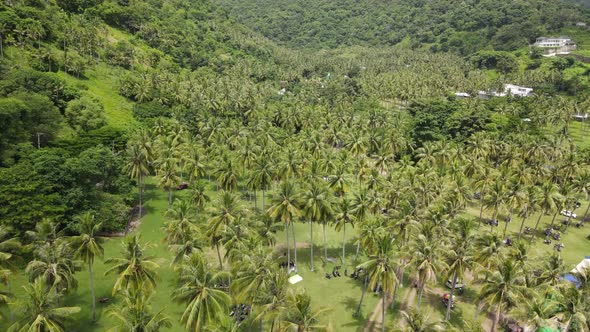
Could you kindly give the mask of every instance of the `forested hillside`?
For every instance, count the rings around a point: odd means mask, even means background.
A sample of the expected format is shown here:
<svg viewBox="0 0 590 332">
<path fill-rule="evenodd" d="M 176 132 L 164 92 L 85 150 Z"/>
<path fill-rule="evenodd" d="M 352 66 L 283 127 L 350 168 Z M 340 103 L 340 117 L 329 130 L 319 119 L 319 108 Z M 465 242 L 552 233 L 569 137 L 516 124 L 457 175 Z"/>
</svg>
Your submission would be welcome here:
<svg viewBox="0 0 590 332">
<path fill-rule="evenodd" d="M 477 331 L 480 325 L 493 332 L 513 321 L 533 327 L 560 326 L 572 332 L 590 329 L 589 272 L 575 273 L 583 284 L 578 289 L 560 278 L 586 253 L 588 240 L 584 224 L 590 210 L 590 143 L 585 115 L 590 109 L 590 68 L 582 55 L 549 58 L 523 47 L 538 35 L 557 32 L 588 16 L 586 11 L 551 0 L 505 1 L 304 1 L 84 0 L 12 0 L 0 4 L 0 330 L 26 332 L 101 331 L 361 331 L 402 329 L 421 322 L 431 330 Z M 496 95 L 508 82 L 533 88 L 531 96 Z M 304 279 L 294 286 L 288 279 L 296 273 Z M 573 28 L 586 39 L 586 28 Z"/>
<path fill-rule="evenodd" d="M 280 0 L 217 0 L 220 4 L 247 26 L 269 38 L 292 47 L 332 48 L 352 45 L 383 46 L 395 45 L 405 40 L 413 47 L 425 46 L 433 50 L 445 51 L 452 50 L 467 55 L 481 49 L 512 50 L 526 46 L 538 36 L 549 34 L 582 19 L 586 16 L 570 4 L 557 0 L 480 1 L 472 0 L 464 1 L 442 0 L 427 1 L 421 0 L 391 0 L 387 1 L 365 0 L 326 0 L 314 1 L 296 0 L 292 1 Z"/>
</svg>

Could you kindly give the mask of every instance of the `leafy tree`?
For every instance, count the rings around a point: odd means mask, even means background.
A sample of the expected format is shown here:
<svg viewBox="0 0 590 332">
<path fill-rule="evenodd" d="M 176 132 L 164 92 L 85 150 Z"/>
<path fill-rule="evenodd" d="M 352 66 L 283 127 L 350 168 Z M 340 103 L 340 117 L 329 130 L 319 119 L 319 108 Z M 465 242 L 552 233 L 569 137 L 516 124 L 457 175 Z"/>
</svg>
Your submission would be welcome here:
<svg viewBox="0 0 590 332">
<path fill-rule="evenodd" d="M 91 130 L 97 129 L 106 125 L 106 118 L 104 114 L 104 109 L 98 100 L 93 99 L 89 97 L 84 96 L 79 99 L 75 100 L 69 102 L 65 112 L 68 124 L 78 132 L 87 132 Z"/>
</svg>

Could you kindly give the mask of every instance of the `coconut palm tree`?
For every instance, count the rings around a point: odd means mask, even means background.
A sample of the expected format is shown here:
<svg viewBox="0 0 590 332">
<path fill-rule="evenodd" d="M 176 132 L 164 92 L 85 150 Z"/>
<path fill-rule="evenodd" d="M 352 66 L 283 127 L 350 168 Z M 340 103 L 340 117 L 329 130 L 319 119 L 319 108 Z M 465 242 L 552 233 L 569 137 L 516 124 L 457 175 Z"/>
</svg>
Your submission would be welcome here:
<svg viewBox="0 0 590 332">
<path fill-rule="evenodd" d="M 74 253 L 72 249 L 66 241 L 59 240 L 51 244 L 45 244 L 37 248 L 34 253 L 36 258 L 28 264 L 25 270 L 25 274 L 29 276 L 29 280 L 32 282 L 36 279 L 42 277 L 47 284 L 48 289 L 52 287 L 59 293 L 67 293 L 77 288 L 77 281 L 74 276 L 75 272 L 80 270 L 80 263 L 74 259 Z"/>
<path fill-rule="evenodd" d="M 540 188 L 539 195 L 536 199 L 537 204 L 540 208 L 541 212 L 536 222 L 533 235 L 531 236 L 530 243 L 533 240 L 539 225 L 542 216 L 546 214 L 551 211 L 558 211 L 558 202 L 563 199 L 559 191 L 559 187 L 554 183 L 550 181 L 544 181 Z"/>
<path fill-rule="evenodd" d="M 169 218 L 164 224 L 163 230 L 165 231 L 166 235 L 165 240 L 169 245 L 173 245 L 183 243 L 185 240 L 184 236 L 189 232 L 196 231 L 196 227 L 194 215 L 192 211 L 191 205 L 187 199 L 179 199 L 177 198 L 169 209 L 165 212 L 165 216 Z"/>
<path fill-rule="evenodd" d="M 256 191 L 256 189 L 260 189 L 262 192 L 262 210 L 266 209 L 265 202 L 265 191 L 269 189 L 273 179 L 274 170 L 268 158 L 260 158 L 256 163 L 254 170 L 252 170 L 251 177 L 248 182 L 248 186 Z"/>
<path fill-rule="evenodd" d="M 139 235 L 134 235 L 126 238 L 123 242 L 123 258 L 110 258 L 104 261 L 108 264 L 114 265 L 104 273 L 106 275 L 114 273 L 119 273 L 112 290 L 113 295 L 128 288 L 138 289 L 142 289 L 147 292 L 151 291 L 155 288 L 157 279 L 157 270 L 160 266 L 153 261 L 151 256 L 145 256 L 145 247 L 140 243 Z"/>
<path fill-rule="evenodd" d="M 151 161 L 146 150 L 142 148 L 140 144 L 130 141 L 126 151 L 127 155 L 127 159 L 125 165 L 125 171 L 129 176 L 137 181 L 139 197 L 139 209 L 138 218 L 141 219 L 142 215 L 143 183 L 145 176 L 149 174 L 149 166 Z"/>
<path fill-rule="evenodd" d="M 571 326 L 575 326 L 577 331 L 586 331 L 590 330 L 590 304 L 588 300 L 588 294 L 577 288 L 574 285 L 570 284 L 562 287 L 557 300 L 557 314 L 561 321 L 565 323 L 564 332 L 567 332 Z"/>
<path fill-rule="evenodd" d="M 337 210 L 338 212 L 334 218 L 335 222 L 334 225 L 336 231 L 342 231 L 343 235 L 342 240 L 342 263 L 345 264 L 346 250 L 346 224 L 349 224 L 354 227 L 355 215 L 353 214 L 352 207 L 350 200 L 346 197 L 342 197 L 339 201 Z"/>
<path fill-rule="evenodd" d="M 495 307 L 495 313 L 491 329 L 492 332 L 496 332 L 502 312 L 506 312 L 514 307 L 527 292 L 525 285 L 525 278 L 522 271 L 514 261 L 510 259 L 501 259 L 493 269 L 485 271 L 486 276 L 482 287 L 478 296 L 478 300 L 482 300 L 490 306 Z"/>
<path fill-rule="evenodd" d="M 313 222 L 321 222 L 323 226 L 324 244 L 324 262 L 327 262 L 327 249 L 325 229 L 326 220 L 332 219 L 334 213 L 331 193 L 322 183 L 312 182 L 307 191 L 303 195 L 302 199 L 303 211 L 304 216 L 310 223 L 311 250 L 311 254 L 310 258 L 311 262 L 311 271 L 314 271 L 313 258 Z"/>
<path fill-rule="evenodd" d="M 409 311 L 402 311 L 401 313 L 406 323 L 406 328 L 400 331 L 409 332 L 427 332 L 442 331 L 443 329 L 442 325 L 438 322 L 432 322 L 429 318 L 429 316 L 425 315 L 418 309 L 417 309 L 411 307 Z"/>
<path fill-rule="evenodd" d="M 420 308 L 424 289 L 427 282 L 436 282 L 438 274 L 448 268 L 447 264 L 443 260 L 443 254 L 446 249 L 442 243 L 434 241 L 432 237 L 422 233 L 417 235 L 410 245 L 412 256 L 411 262 L 414 266 L 418 283 L 418 301 L 417 306 Z"/>
<path fill-rule="evenodd" d="M 385 303 L 386 297 L 391 296 L 396 286 L 399 281 L 395 272 L 396 270 L 394 255 L 394 241 L 389 235 L 385 234 L 376 240 L 377 241 L 375 250 L 369 253 L 369 257 L 367 261 L 359 265 L 358 268 L 365 270 L 368 276 L 368 287 L 371 289 L 380 288 L 382 293 L 382 331 L 385 331 L 385 314 L 387 307 Z"/>
<path fill-rule="evenodd" d="M 96 321 L 96 304 L 92 266 L 96 257 L 102 258 L 104 254 L 103 239 L 97 235 L 101 228 L 102 224 L 95 221 L 94 215 L 93 215 L 88 212 L 75 219 L 78 223 L 75 225 L 79 235 L 71 237 L 70 240 L 71 245 L 74 250 L 76 258 L 80 259 L 88 264 L 89 280 L 89 285 L 91 290 L 92 308 L 92 317 L 93 321 Z"/>
<path fill-rule="evenodd" d="M 216 271 L 207 265 L 204 259 L 199 254 L 193 254 L 180 266 L 179 273 L 179 287 L 173 293 L 173 298 L 176 302 L 188 305 L 180 319 L 187 331 L 196 332 L 201 331 L 209 324 L 215 322 L 221 317 L 229 311 L 229 307 L 231 303 L 231 298 L 224 290 L 220 288 L 220 285 L 228 282 L 229 276 L 226 272 L 220 271 Z"/>
<path fill-rule="evenodd" d="M 573 188 L 579 193 L 585 196 L 586 200 L 590 201 L 590 170 L 584 168 L 584 171 L 576 175 L 576 177 L 573 181 Z M 587 207 L 581 220 L 585 221 L 587 216 L 590 209 L 590 202 Z"/>
<path fill-rule="evenodd" d="M 176 160 L 172 158 L 164 160 L 162 164 L 161 163 L 156 172 L 156 175 L 158 179 L 158 184 L 163 188 L 168 191 L 168 207 L 171 207 L 172 203 L 172 192 L 175 187 L 179 184 L 181 180 L 178 174 L 178 165 Z"/>
<path fill-rule="evenodd" d="M 457 223 L 457 228 L 453 234 L 451 245 L 446 254 L 448 267 L 446 270 L 446 278 L 452 280 L 452 284 L 450 294 L 450 298 L 453 297 L 458 280 L 465 280 L 464 275 L 467 270 L 473 270 L 475 265 L 474 246 L 475 237 L 472 234 L 472 222 L 468 219 L 459 219 Z M 445 317 L 446 322 L 450 319 L 451 307 L 452 301 L 448 301 Z"/>
<path fill-rule="evenodd" d="M 297 260 L 296 256 L 297 248 L 293 223 L 295 218 L 299 217 L 301 213 L 299 202 L 297 200 L 299 195 L 298 190 L 294 183 L 286 181 L 281 183 L 279 191 L 274 199 L 271 207 L 267 211 L 267 213 L 271 219 L 284 222 L 285 226 L 287 250 L 288 256 L 287 261 L 288 267 L 291 261 L 290 258 L 289 233 L 289 227 L 291 227 L 293 237 L 295 254 L 295 269 L 297 272 Z"/>
<path fill-rule="evenodd" d="M 54 286 L 46 287 L 50 283 L 43 277 L 39 277 L 30 284 L 23 287 L 26 299 L 17 302 L 16 307 L 22 318 L 11 326 L 7 331 L 16 332 L 31 332 L 35 331 L 54 332 L 65 332 L 65 321 L 80 311 L 80 307 L 59 307 L 59 295 Z"/>
<path fill-rule="evenodd" d="M 325 328 L 319 323 L 323 314 L 330 310 L 329 308 L 313 309 L 311 303 L 311 297 L 306 293 L 304 289 L 297 289 L 299 290 L 290 289 L 287 298 L 287 306 L 285 311 L 282 315 L 282 321 L 287 323 L 288 325 L 296 328 L 297 332 L 312 331 Z"/>
<path fill-rule="evenodd" d="M 123 303 L 114 308 L 108 310 L 107 315 L 116 321 L 116 325 L 107 331 L 112 332 L 157 332 L 164 328 L 169 328 L 172 326 L 170 318 L 163 313 L 164 309 L 154 313 L 153 312 L 150 304 L 152 300 L 153 293 L 147 293 L 140 289 L 129 288 L 123 291 L 121 295 L 123 299 Z"/>
<path fill-rule="evenodd" d="M 228 226 L 236 221 L 236 220 L 244 211 L 238 196 L 230 192 L 223 191 L 215 207 L 212 208 L 211 212 L 211 216 L 208 221 L 206 234 L 209 239 L 211 244 L 215 246 L 219 260 L 220 270 L 223 270 L 223 262 L 220 251 L 219 245 L 221 244 L 222 236 Z"/>
</svg>

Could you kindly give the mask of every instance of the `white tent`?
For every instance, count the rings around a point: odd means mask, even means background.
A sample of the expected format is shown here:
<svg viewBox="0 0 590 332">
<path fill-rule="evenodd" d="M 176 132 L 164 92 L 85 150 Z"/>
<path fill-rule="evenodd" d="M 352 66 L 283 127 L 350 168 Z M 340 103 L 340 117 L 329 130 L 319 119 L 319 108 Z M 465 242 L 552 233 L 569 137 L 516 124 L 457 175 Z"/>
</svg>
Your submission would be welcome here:
<svg viewBox="0 0 590 332">
<path fill-rule="evenodd" d="M 303 278 L 299 275 L 296 274 L 296 275 L 291 276 L 288 280 L 290 284 L 295 284 L 303 280 Z"/>
<path fill-rule="evenodd" d="M 586 256 L 585 259 L 580 262 L 571 272 L 572 273 L 578 273 L 583 270 L 586 269 L 590 268 L 590 256 Z"/>
</svg>

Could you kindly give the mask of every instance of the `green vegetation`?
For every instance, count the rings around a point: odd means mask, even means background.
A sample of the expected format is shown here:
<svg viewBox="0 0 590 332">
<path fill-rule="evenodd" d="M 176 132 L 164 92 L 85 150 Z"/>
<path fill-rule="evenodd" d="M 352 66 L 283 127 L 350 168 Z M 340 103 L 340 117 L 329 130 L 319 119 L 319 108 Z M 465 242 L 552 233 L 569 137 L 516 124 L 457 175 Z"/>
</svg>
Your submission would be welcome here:
<svg viewBox="0 0 590 332">
<path fill-rule="evenodd" d="M 464 1 L 460 3 L 445 0 L 427 1 L 393 1 L 383 2 L 367 0 L 360 1 L 348 0 L 331 1 L 325 0 L 310 2 L 302 0 L 290 1 L 260 0 L 256 1 L 236 0 L 218 0 L 222 5 L 247 26 L 272 39 L 292 47 L 331 48 L 354 45 L 377 46 L 389 46 L 401 43 L 408 44 L 415 48 L 426 46 L 435 51 L 457 51 L 466 55 L 490 47 L 499 50 L 514 50 L 530 43 L 538 36 L 554 32 L 565 26 L 570 26 L 583 19 L 579 10 L 573 5 L 551 0 L 499 2 L 493 1 Z"/>
<path fill-rule="evenodd" d="M 588 270 L 576 271 L 579 289 L 561 278 L 587 254 L 590 193 L 590 154 L 587 123 L 574 120 L 589 111 L 589 64 L 583 63 L 589 32 L 572 24 L 589 16 L 581 8 L 548 0 L 509 2 L 396 1 L 386 4 L 363 1 L 314 2 L 222 1 L 224 8 L 207 1 L 52 1 L 22 0 L 0 4 L 0 297 L 1 329 L 11 331 L 364 331 L 499 330 L 514 321 L 532 328 L 549 326 L 575 332 L 590 329 Z M 546 58 L 526 46 L 535 36 L 564 32 L 580 40 L 580 49 L 573 56 Z M 531 86 L 534 96 L 475 98 L 479 91 L 502 92 L 506 83 Z M 292 286 L 288 279 L 297 273 L 304 280 Z"/>
</svg>

